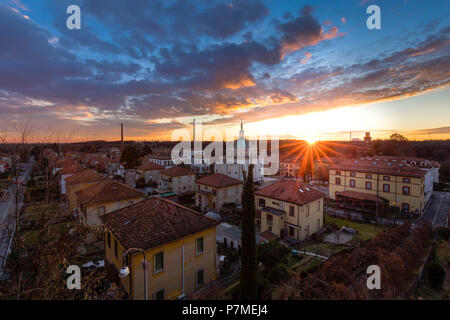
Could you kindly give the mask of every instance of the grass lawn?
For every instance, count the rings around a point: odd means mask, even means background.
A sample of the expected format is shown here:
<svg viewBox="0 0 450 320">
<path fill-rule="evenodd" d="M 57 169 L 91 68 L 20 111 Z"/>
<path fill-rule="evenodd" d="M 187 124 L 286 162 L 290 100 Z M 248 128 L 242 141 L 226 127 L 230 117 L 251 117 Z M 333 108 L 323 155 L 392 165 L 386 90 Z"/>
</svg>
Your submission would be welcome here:
<svg viewBox="0 0 450 320">
<path fill-rule="evenodd" d="M 325 243 L 313 244 L 309 245 L 298 248 L 299 251 L 303 250 L 315 253 L 318 253 L 319 255 L 323 255 L 328 257 L 333 255 L 339 252 L 349 248 L 348 246 L 333 244 L 334 243 L 323 242 Z"/>
<path fill-rule="evenodd" d="M 325 215 L 325 226 L 335 225 L 340 228 L 344 227 L 342 226 L 350 227 L 359 231 L 359 233 L 356 238 L 364 241 L 373 238 L 376 234 L 385 230 L 391 229 L 391 227 L 378 225 L 355 222 L 341 218 L 332 217 L 328 215 Z"/>
</svg>

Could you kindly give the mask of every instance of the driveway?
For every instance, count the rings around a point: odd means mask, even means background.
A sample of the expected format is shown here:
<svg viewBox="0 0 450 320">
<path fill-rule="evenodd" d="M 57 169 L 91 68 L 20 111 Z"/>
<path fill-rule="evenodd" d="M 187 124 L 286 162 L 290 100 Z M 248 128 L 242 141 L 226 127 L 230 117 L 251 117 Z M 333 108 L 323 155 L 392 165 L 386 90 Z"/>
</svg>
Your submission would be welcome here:
<svg viewBox="0 0 450 320">
<path fill-rule="evenodd" d="M 447 223 L 447 216 L 449 208 L 450 198 L 450 192 L 433 191 L 433 197 L 431 201 L 419 220 L 426 221 L 430 222 L 434 227 L 443 226 Z"/>
</svg>

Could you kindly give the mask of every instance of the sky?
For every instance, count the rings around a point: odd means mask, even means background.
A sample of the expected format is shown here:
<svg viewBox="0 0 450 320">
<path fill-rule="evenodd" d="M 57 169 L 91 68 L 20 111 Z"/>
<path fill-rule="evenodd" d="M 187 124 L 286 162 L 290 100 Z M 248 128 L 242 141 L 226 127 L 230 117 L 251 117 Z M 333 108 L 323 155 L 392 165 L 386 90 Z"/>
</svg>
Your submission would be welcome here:
<svg viewBox="0 0 450 320">
<path fill-rule="evenodd" d="M 173 130 L 191 127 L 193 117 L 207 128 L 237 132 L 241 119 L 248 137 L 269 136 L 315 140 L 348 140 L 351 132 L 353 138 L 362 138 L 366 130 L 375 138 L 386 138 L 396 131 L 413 140 L 450 138 L 450 1 L 398 0 L 266 0 L 227 1 L 223 0 L 163 0 L 141 1 L 109 0 L 0 0 L 0 131 L 7 132 L 11 142 L 24 120 L 31 119 L 34 128 L 32 140 L 44 142 L 57 139 L 77 141 L 100 140 L 118 140 L 120 136 L 120 122 L 124 123 L 125 139 L 156 140 L 170 139 Z M 81 10 L 81 30 L 69 30 L 66 26 L 67 6 L 77 4 Z M 381 30 L 369 30 L 366 25 L 368 5 L 377 4 L 381 10 Z"/>
</svg>

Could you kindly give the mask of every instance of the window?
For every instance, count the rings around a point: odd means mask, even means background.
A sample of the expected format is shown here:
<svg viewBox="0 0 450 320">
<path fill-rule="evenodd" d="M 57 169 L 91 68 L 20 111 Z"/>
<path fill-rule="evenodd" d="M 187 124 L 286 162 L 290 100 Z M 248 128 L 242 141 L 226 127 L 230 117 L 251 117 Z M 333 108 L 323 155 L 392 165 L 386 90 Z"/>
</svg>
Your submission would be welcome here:
<svg viewBox="0 0 450 320">
<path fill-rule="evenodd" d="M 341 171 L 336 171 L 336 175 L 341 175 Z"/>
<path fill-rule="evenodd" d="M 321 202 L 319 199 L 317 207 L 317 211 L 320 211 L 321 206 Z"/>
<path fill-rule="evenodd" d="M 279 206 L 279 203 L 277 202 L 272 201 L 272 204 L 275 206 Z"/>
<path fill-rule="evenodd" d="M 307 206 L 306 209 L 306 217 L 309 217 L 309 206 Z"/>
<path fill-rule="evenodd" d="M 271 226 L 273 223 L 273 216 L 269 214 L 267 214 L 266 217 L 267 221 L 267 225 Z"/>
<path fill-rule="evenodd" d="M 100 215 L 104 215 L 105 213 L 105 206 L 101 206 L 103 207 L 99 207 L 99 213 Z"/>
<path fill-rule="evenodd" d="M 295 237 L 295 229 L 293 227 L 289 226 L 289 236 L 291 237 Z"/>
<path fill-rule="evenodd" d="M 306 237 L 310 236 L 309 235 L 309 225 L 307 225 L 306 228 Z"/>
<path fill-rule="evenodd" d="M 164 267 L 164 254 L 163 252 L 159 252 L 159 253 L 154 255 L 154 273 L 157 273 L 163 271 Z"/>
<path fill-rule="evenodd" d="M 203 237 L 196 239 L 196 254 L 197 256 L 201 254 L 203 254 L 204 250 L 203 243 Z"/>
<path fill-rule="evenodd" d="M 410 178 L 403 178 L 403 183 L 410 183 Z"/>
<path fill-rule="evenodd" d="M 402 211 L 405 212 L 409 212 L 409 204 L 407 203 L 402 203 Z"/>
<path fill-rule="evenodd" d="M 390 181 L 390 176 L 383 176 L 383 180 L 386 181 Z"/>
<path fill-rule="evenodd" d="M 198 270 L 196 274 L 196 288 L 198 288 L 204 285 L 204 273 L 203 269 L 199 270 Z"/>
<path fill-rule="evenodd" d="M 383 184 L 383 191 L 386 192 L 390 192 L 390 185 L 388 184 Z"/>
<path fill-rule="evenodd" d="M 289 206 L 289 216 L 294 217 L 295 215 L 295 207 L 293 206 Z"/>
<path fill-rule="evenodd" d="M 365 186 L 367 190 L 371 190 L 372 188 L 372 182 L 366 182 Z"/>
<path fill-rule="evenodd" d="M 371 174 L 367 174 L 365 175 L 366 179 L 372 179 L 372 175 Z"/>
<path fill-rule="evenodd" d="M 116 259 L 118 256 L 118 247 L 117 240 L 114 240 L 114 252 Z"/>
<path fill-rule="evenodd" d="M 259 198 L 259 206 L 261 207 L 265 207 L 266 203 L 265 204 L 265 199 L 261 198 Z"/>
<path fill-rule="evenodd" d="M 317 219 L 317 230 L 319 230 L 321 226 L 321 222 L 320 219 Z"/>
<path fill-rule="evenodd" d="M 164 289 L 162 289 L 160 290 L 155 292 L 154 295 L 154 300 L 164 300 Z"/>
<path fill-rule="evenodd" d="M 356 177 L 355 172 L 351 172 L 350 175 L 351 177 L 355 177 L 355 175 Z"/>
<path fill-rule="evenodd" d="M 337 177 L 335 179 L 335 183 L 336 185 L 340 185 L 341 183 L 341 178 Z"/>
<path fill-rule="evenodd" d="M 355 187 L 355 180 L 351 179 L 350 182 L 350 187 Z"/>
<path fill-rule="evenodd" d="M 111 248 L 111 237 L 109 231 L 107 234 L 107 242 L 108 248 Z"/>
<path fill-rule="evenodd" d="M 402 190 L 403 195 L 410 195 L 410 187 L 406 186 L 404 186 L 403 185 Z"/>
<path fill-rule="evenodd" d="M 215 197 L 217 194 L 217 193 L 216 189 L 212 189 L 212 193 Z"/>
</svg>

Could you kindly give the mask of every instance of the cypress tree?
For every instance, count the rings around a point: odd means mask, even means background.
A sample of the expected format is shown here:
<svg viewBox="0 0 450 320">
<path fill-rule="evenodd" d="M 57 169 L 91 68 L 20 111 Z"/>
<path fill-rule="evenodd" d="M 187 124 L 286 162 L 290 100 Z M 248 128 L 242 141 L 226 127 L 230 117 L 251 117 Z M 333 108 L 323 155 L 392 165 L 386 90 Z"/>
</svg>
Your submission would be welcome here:
<svg viewBox="0 0 450 320">
<path fill-rule="evenodd" d="M 255 200 L 253 174 L 253 165 L 250 163 L 247 174 L 244 178 L 244 187 L 242 195 L 242 203 L 241 226 L 242 230 L 241 245 L 241 262 L 240 285 L 240 296 L 242 300 L 253 300 L 257 299 L 257 257 L 255 235 Z"/>
</svg>

